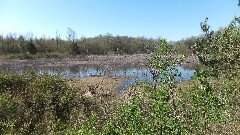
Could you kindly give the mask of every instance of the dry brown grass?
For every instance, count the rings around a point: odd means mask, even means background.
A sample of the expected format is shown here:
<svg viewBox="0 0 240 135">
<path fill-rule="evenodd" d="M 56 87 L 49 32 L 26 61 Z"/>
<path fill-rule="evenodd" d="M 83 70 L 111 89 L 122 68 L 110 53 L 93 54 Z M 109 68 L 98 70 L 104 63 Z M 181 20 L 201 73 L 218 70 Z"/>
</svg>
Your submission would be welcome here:
<svg viewBox="0 0 240 135">
<path fill-rule="evenodd" d="M 6 60 L 7 59 L 5 55 L 0 54 L 0 62 L 2 62 Z"/>
<path fill-rule="evenodd" d="M 118 93 L 116 89 L 121 85 L 123 80 L 128 79 L 128 77 L 109 77 L 103 76 L 105 77 L 85 77 L 72 79 L 68 79 L 67 81 L 70 87 L 78 88 L 85 93 L 85 96 L 91 96 L 89 97 L 98 96 L 107 96 L 119 94 Z"/>
</svg>

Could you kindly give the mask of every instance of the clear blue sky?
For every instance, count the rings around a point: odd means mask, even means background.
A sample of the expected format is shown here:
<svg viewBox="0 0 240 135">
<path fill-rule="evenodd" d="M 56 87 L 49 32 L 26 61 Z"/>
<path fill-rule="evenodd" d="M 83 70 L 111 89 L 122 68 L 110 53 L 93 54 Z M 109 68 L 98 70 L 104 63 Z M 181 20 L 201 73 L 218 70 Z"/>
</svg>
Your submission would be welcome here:
<svg viewBox="0 0 240 135">
<path fill-rule="evenodd" d="M 48 37 L 55 37 L 56 30 L 61 36 L 61 38 L 65 39 L 68 26 L 77 33 L 78 39 L 82 36 L 88 37 L 92 37 L 109 33 L 114 35 L 129 36 L 136 37 L 141 36 L 155 38 L 162 37 L 171 40 L 178 40 L 184 38 L 201 34 L 199 23 L 209 16 L 209 23 L 214 31 L 221 27 L 228 25 L 235 15 L 239 15 L 240 11 L 240 7 L 237 6 L 239 0 L 0 0 L 0 33 L 4 33 L 5 35 L 10 32 L 15 32 L 24 34 L 31 31 L 35 36 L 40 37 L 44 34 Z"/>
</svg>

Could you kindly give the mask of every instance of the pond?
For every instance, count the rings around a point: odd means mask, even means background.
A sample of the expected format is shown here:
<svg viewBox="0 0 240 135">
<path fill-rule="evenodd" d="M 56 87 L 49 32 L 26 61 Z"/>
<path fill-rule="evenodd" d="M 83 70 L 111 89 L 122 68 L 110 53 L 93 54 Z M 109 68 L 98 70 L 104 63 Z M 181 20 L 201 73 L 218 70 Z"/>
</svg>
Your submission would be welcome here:
<svg viewBox="0 0 240 135">
<path fill-rule="evenodd" d="M 6 70 L 16 72 L 21 72 L 29 70 L 33 70 L 40 74 L 45 73 L 47 73 L 51 75 L 58 74 L 65 78 L 77 78 L 95 76 L 107 76 L 111 77 L 116 76 L 126 77 L 126 79 L 122 80 L 121 85 L 117 88 L 118 92 L 140 81 L 145 81 L 151 83 L 152 81 L 152 76 L 149 71 L 147 67 L 143 64 L 133 65 L 109 64 L 103 65 L 105 64 L 77 64 L 75 65 L 65 65 L 59 66 L 55 65 L 47 66 L 31 66 L 25 65 L 21 67 L 17 68 L 14 66 L 4 66 L 8 68 L 3 68 L 0 70 Z M 182 75 L 182 78 L 177 78 L 178 81 L 183 80 L 188 80 L 193 76 L 194 72 L 194 70 L 185 69 L 180 66 L 178 68 Z"/>
</svg>

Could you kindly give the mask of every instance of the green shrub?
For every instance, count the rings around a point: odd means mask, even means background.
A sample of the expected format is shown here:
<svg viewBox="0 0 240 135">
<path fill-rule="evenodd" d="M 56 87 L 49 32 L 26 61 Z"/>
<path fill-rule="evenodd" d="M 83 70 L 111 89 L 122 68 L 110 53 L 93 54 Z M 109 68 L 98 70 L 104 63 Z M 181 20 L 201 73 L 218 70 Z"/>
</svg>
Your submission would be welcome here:
<svg viewBox="0 0 240 135">
<path fill-rule="evenodd" d="M 25 53 L 29 52 L 31 54 L 36 54 L 37 52 L 36 48 L 32 41 L 28 42 L 27 41 L 24 45 L 24 49 L 23 47 Z"/>
<path fill-rule="evenodd" d="M 42 54 L 37 57 L 42 58 L 40 57 L 44 58 L 63 58 L 68 57 L 68 54 L 62 53 L 44 53 L 46 54 Z"/>
<path fill-rule="evenodd" d="M 23 76 L 25 75 L 17 74 L 2 72 L 0 72 L 0 93 L 4 91 L 13 91 L 17 92 L 24 89 L 26 87 L 28 79 Z"/>
<path fill-rule="evenodd" d="M 50 76 L 46 74 L 42 75 L 28 74 L 18 75 L 11 73 L 1 73 L 0 79 L 1 89 L 0 98 L 1 102 L 0 107 L 1 115 L 0 132 L 5 133 L 10 132 L 8 133 L 29 134 L 35 133 L 40 134 L 46 134 L 63 131 L 68 127 L 70 123 L 70 119 L 77 114 L 72 114 L 72 110 L 79 110 L 81 107 L 78 102 L 80 102 L 81 96 L 80 94 L 79 100 L 76 96 L 76 91 L 68 86 L 60 77 L 56 76 Z"/>
<path fill-rule="evenodd" d="M 224 126 L 223 121 L 227 122 L 226 121 L 226 117 L 238 110 L 232 109 L 236 107 L 235 103 L 240 102 L 236 98 L 236 96 L 233 96 L 232 93 L 236 93 L 233 95 L 238 95 L 239 90 L 237 90 L 239 86 L 236 83 L 229 88 L 228 85 L 232 84 L 232 81 L 238 78 L 239 80 L 239 64 L 240 66 L 239 51 L 240 47 L 239 40 L 240 35 L 239 28 L 236 24 L 240 21 L 239 18 L 235 18 L 227 27 L 216 32 L 210 31 L 210 27 L 207 23 L 208 19 L 207 17 L 204 22 L 201 23 L 201 27 L 204 34 L 198 41 L 194 47 L 194 52 L 198 58 L 201 64 L 205 66 L 205 67 L 201 69 L 197 69 L 195 73 L 195 79 L 197 80 L 199 85 L 196 90 L 201 98 L 194 96 L 193 101 L 202 102 L 202 106 L 201 104 L 196 105 L 198 108 L 198 112 L 203 112 L 198 114 L 198 115 L 203 117 L 203 121 L 200 120 L 198 124 L 202 122 L 203 128 L 204 133 L 209 132 L 213 132 L 209 126 L 209 123 L 218 122 L 219 125 Z M 233 121 L 237 121 L 236 116 L 227 119 L 231 119 L 233 123 Z M 235 133 L 237 128 L 231 127 L 231 132 Z M 239 117 L 239 113 L 234 113 L 237 114 Z M 230 113 L 229 110 L 233 110 Z M 223 132 L 224 130 L 219 129 Z M 221 79 L 218 78 L 221 77 Z"/>
<path fill-rule="evenodd" d="M 240 53 L 239 55 L 240 47 L 240 29 L 236 24 L 240 21 L 239 18 L 235 18 L 230 24 L 230 25 L 225 28 L 214 33 L 214 31 L 210 31 L 210 27 L 207 23 L 208 19 L 201 23 L 202 31 L 206 34 L 200 38 L 194 47 L 194 51 L 201 63 L 202 64 L 208 67 L 209 68 L 207 69 L 212 71 L 212 75 L 214 74 L 216 75 L 228 73 L 230 77 L 239 74 L 240 62 Z"/>
<path fill-rule="evenodd" d="M 17 133 L 17 129 L 19 129 L 21 128 L 23 123 L 21 122 L 24 122 L 24 118 L 23 118 L 25 106 L 21 98 L 17 97 L 13 97 L 9 92 L 5 92 L 0 94 L 0 134 L 8 134 Z"/>
<path fill-rule="evenodd" d="M 69 49 L 70 49 L 69 52 L 71 55 L 75 55 L 79 53 L 79 48 L 77 44 L 78 43 L 74 43 L 74 42 L 70 44 Z"/>
</svg>

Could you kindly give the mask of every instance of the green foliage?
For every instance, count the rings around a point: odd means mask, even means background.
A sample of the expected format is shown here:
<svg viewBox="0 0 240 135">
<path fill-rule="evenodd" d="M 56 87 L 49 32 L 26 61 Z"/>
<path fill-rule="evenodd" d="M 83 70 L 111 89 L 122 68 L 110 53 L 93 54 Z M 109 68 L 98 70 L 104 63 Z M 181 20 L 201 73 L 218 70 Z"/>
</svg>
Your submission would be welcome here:
<svg viewBox="0 0 240 135">
<path fill-rule="evenodd" d="M 183 57 L 176 58 L 170 47 L 165 40 L 161 40 L 158 48 L 155 53 L 151 54 L 149 61 L 149 67 L 154 77 L 153 79 L 158 80 L 155 84 L 155 86 L 145 85 L 145 90 L 133 96 L 131 100 L 126 103 L 119 106 L 105 125 L 103 131 L 104 134 L 203 134 L 213 133 L 213 127 L 222 124 L 226 119 L 226 115 L 224 112 L 225 102 L 218 96 L 218 92 L 215 91 L 209 82 L 209 74 L 207 71 L 197 70 L 193 79 L 196 84 L 182 91 L 178 91 L 176 78 L 181 76 L 176 67 L 183 59 Z M 156 86 L 158 84 L 161 86 Z"/>
<path fill-rule="evenodd" d="M 185 56 L 177 56 L 175 52 L 173 52 L 171 47 L 167 44 L 166 40 L 160 40 L 158 48 L 154 54 L 153 52 L 150 56 L 150 60 L 148 61 L 148 65 L 151 73 L 155 82 L 155 86 L 158 80 L 159 81 L 164 84 L 167 83 L 170 88 L 173 88 L 176 83 L 176 81 L 174 77 L 180 77 L 180 75 L 177 69 L 177 65 L 181 63 L 184 57 Z"/>
<path fill-rule="evenodd" d="M 204 68 L 196 70 L 195 74 L 195 78 L 199 84 L 197 91 L 201 94 L 203 98 L 194 97 L 194 100 L 202 100 L 203 104 L 198 106 L 202 113 L 198 115 L 204 116 L 203 123 L 203 130 L 205 134 L 209 129 L 208 122 L 213 122 L 226 121 L 227 116 L 233 113 L 238 116 L 237 110 L 232 108 L 237 108 L 234 104 L 239 102 L 239 100 L 236 100 L 236 96 L 233 96 L 232 93 L 236 93 L 233 95 L 238 95 L 239 91 L 239 83 L 232 84 L 233 80 L 239 78 L 239 65 L 240 67 L 239 50 L 240 49 L 239 40 L 240 33 L 239 32 L 239 28 L 236 24 L 239 22 L 239 18 L 235 18 L 227 27 L 216 32 L 210 31 L 210 27 L 207 23 L 208 18 L 206 18 L 204 22 L 201 23 L 201 27 L 204 34 L 199 40 L 194 47 L 194 51 L 198 58 L 201 64 L 205 66 Z M 232 122 L 237 121 L 236 117 L 227 118 L 232 120 Z M 232 132 L 236 131 L 235 127 L 231 127 Z M 229 90 L 229 84 L 231 88 Z M 221 77 L 221 80 L 218 78 Z M 228 111 L 231 110 L 231 112 Z"/>
<path fill-rule="evenodd" d="M 149 39 L 142 37 L 136 37 L 138 38 L 123 36 L 113 36 L 109 34 L 97 36 L 93 38 L 88 38 L 82 37 L 79 39 L 76 38 L 76 34 L 73 30 L 69 29 L 68 31 L 67 40 L 60 39 L 59 35 L 54 38 L 50 38 L 42 37 L 29 40 L 24 38 L 21 34 L 19 37 L 15 37 L 11 32 L 6 36 L 0 36 L 0 52 L 7 54 L 18 54 L 23 53 L 24 56 L 21 56 L 21 58 L 28 58 L 29 54 L 26 53 L 28 52 L 32 54 L 38 53 L 38 55 L 43 55 L 46 53 L 52 54 L 53 53 L 63 53 L 78 54 L 85 55 L 94 54 L 98 55 L 115 54 L 127 54 L 144 53 L 148 53 L 153 51 L 157 42 L 157 39 Z M 30 56 L 33 57 L 35 56 Z"/>
<path fill-rule="evenodd" d="M 36 48 L 32 41 L 28 42 L 26 42 L 23 47 L 24 53 L 30 52 L 28 53 L 32 54 L 36 54 L 37 52 Z"/>
<path fill-rule="evenodd" d="M 133 96 L 133 98 L 128 102 L 119 106 L 116 111 L 110 119 L 105 126 L 104 130 L 104 134 L 180 134 L 187 133 L 187 129 L 186 125 L 180 120 L 181 114 L 177 112 L 176 96 L 175 89 L 177 85 L 176 77 L 180 75 L 176 67 L 177 65 L 176 63 L 181 61 L 181 59 L 174 57 L 170 47 L 165 40 L 160 40 L 158 48 L 155 53 L 151 54 L 151 58 L 149 60 L 149 66 L 152 72 L 156 73 L 154 79 L 159 80 L 160 84 L 159 88 L 148 85 L 145 86 L 145 91 Z"/>
<path fill-rule="evenodd" d="M 21 99 L 17 98 L 13 98 L 11 94 L 9 92 L 5 92 L 0 95 L 0 130 L 0 134 L 11 134 L 15 132 L 15 127 L 20 125 L 22 121 L 21 120 L 21 115 L 23 114 L 24 110 L 24 105 Z"/>
<path fill-rule="evenodd" d="M 69 49 L 69 53 L 72 55 L 75 55 L 79 53 L 79 48 L 77 44 L 78 43 L 71 43 L 69 47 L 70 51 Z"/>
<path fill-rule="evenodd" d="M 219 94 L 210 84 L 209 73 L 208 75 L 207 71 L 199 70 L 200 71 L 196 71 L 194 76 L 191 81 L 195 83 L 189 88 L 185 89 L 181 92 L 179 94 L 179 98 L 180 100 L 179 105 L 183 108 L 182 112 L 184 115 L 184 121 L 186 121 L 187 126 L 191 132 L 195 134 L 199 134 L 203 133 L 205 134 L 214 133 L 213 128 L 212 130 L 213 125 L 222 124 L 223 124 L 224 120 L 225 120 L 226 116 L 224 113 L 225 102 L 221 99 L 218 94 Z"/>
<path fill-rule="evenodd" d="M 144 117 L 146 113 L 143 107 L 142 104 L 141 100 L 137 97 L 134 97 L 130 102 L 122 105 L 118 107 L 116 112 L 110 120 L 105 126 L 104 129 L 104 133 L 107 134 L 148 134 L 152 132 L 153 131 L 149 130 L 148 123 L 149 125 L 147 117 Z"/>
<path fill-rule="evenodd" d="M 229 26 L 223 29 L 216 32 L 210 31 L 210 27 L 207 23 L 208 18 L 202 23 L 201 24 L 202 30 L 205 34 L 202 38 L 201 37 L 195 46 L 194 45 L 194 50 L 199 59 L 202 64 L 208 67 L 208 70 L 211 70 L 213 74 L 217 74 L 215 75 L 227 73 L 231 76 L 234 75 L 239 74 L 239 70 L 240 60 L 240 53 L 239 55 L 240 49 L 240 28 L 236 26 L 236 23 L 240 20 L 236 17 L 230 24 Z"/>
<path fill-rule="evenodd" d="M 236 115 L 228 121 L 232 124 L 237 124 L 237 117 L 240 115 L 237 110 L 239 103 L 239 78 L 236 78 L 230 82 L 226 79 L 223 85 L 216 84 L 216 78 L 210 74 L 211 70 L 201 69 L 196 70 L 195 75 L 192 80 L 194 84 L 183 90 L 178 90 L 178 82 L 175 77 L 182 77 L 177 68 L 178 64 L 181 63 L 184 57 L 179 57 L 166 42 L 166 40 L 160 40 L 157 50 L 151 54 L 148 63 L 149 68 L 155 81 L 154 86 L 148 84 L 144 84 L 144 90 L 136 92 L 136 94 L 131 96 L 127 101 L 120 103 L 113 103 L 117 107 L 100 105 L 107 105 L 102 102 L 100 104 L 93 98 L 82 97 L 76 90 L 69 87 L 59 76 L 55 76 L 28 74 L 21 74 L 17 75 L 10 73 L 1 73 L 0 80 L 1 87 L 0 102 L 2 103 L 0 106 L 0 132 L 3 134 L 10 134 L 14 133 L 23 134 L 56 134 L 60 133 L 77 134 L 201 134 L 220 133 L 219 128 L 223 123 L 227 121 L 227 114 Z M 105 106 L 105 109 L 114 108 L 114 110 L 106 113 L 102 110 Z M 238 133 L 236 128 L 234 133 Z M 201 42 L 206 40 L 199 39 Z M 197 45 L 201 46 L 200 41 Z M 197 56 L 201 53 L 196 53 Z"/>
<path fill-rule="evenodd" d="M 37 58 L 60 58 L 58 59 L 62 58 L 69 57 L 69 54 L 65 53 L 58 53 L 54 52 L 56 53 L 51 53 L 37 54 L 32 57 Z"/>
<path fill-rule="evenodd" d="M 0 75 L 0 92 L 9 91 L 15 91 L 22 90 L 26 85 L 28 80 L 21 75 L 16 74 L 8 73 L 1 72 Z"/>
<path fill-rule="evenodd" d="M 51 77 L 45 74 L 46 75 L 25 74 L 17 75 L 10 73 L 1 73 L 0 80 L 1 87 L 0 96 L 0 110 L 1 116 L 0 127 L 0 133 L 3 134 L 9 133 L 28 134 L 28 133 L 47 134 L 57 131 L 62 131 L 66 129 L 68 124 L 70 124 L 70 118 L 76 118 L 72 111 L 76 109 L 78 110 L 82 107 L 77 104 L 81 98 L 81 94 L 78 100 L 77 98 L 75 90 L 68 87 L 68 86 L 60 77 L 56 76 Z"/>
<path fill-rule="evenodd" d="M 99 133 L 96 127 L 95 126 L 100 123 L 96 122 L 98 119 L 98 117 L 94 114 L 93 114 L 88 117 L 87 118 L 85 123 L 81 126 L 80 130 L 78 130 L 74 132 L 75 134 L 86 135 L 86 134 L 90 135 L 94 135 L 99 134 Z"/>
<path fill-rule="evenodd" d="M 239 27 L 235 24 L 240 21 L 238 17 L 227 27 L 214 33 L 210 29 L 207 23 L 207 19 L 201 24 L 201 28 L 204 34 L 198 41 L 194 47 L 194 52 L 201 64 L 206 66 L 196 70 L 194 77 L 190 80 L 190 84 L 183 89 L 179 88 L 179 82 L 175 79 L 182 76 L 177 69 L 177 65 L 180 64 L 184 57 L 179 57 L 172 49 L 165 40 L 160 40 L 159 45 L 155 51 L 151 54 L 148 63 L 149 69 L 153 76 L 154 85 L 143 84 L 145 89 L 136 91 L 129 90 L 135 94 L 130 95 L 127 101 L 114 103 L 111 107 L 102 102 L 100 106 L 94 98 L 83 97 L 81 93 L 75 89 L 69 87 L 65 81 L 58 76 L 38 75 L 32 73 L 26 74 L 0 73 L 0 134 L 230 134 L 239 134 L 239 119 L 240 115 L 239 110 L 240 100 L 239 64 Z M 100 42 L 86 43 L 89 41 L 81 40 L 84 44 L 80 48 L 85 53 L 94 52 L 95 50 L 88 46 L 95 45 L 104 54 L 108 52 L 117 52 L 122 53 L 121 51 L 129 53 L 136 51 L 134 47 L 127 51 L 126 43 L 130 42 L 123 37 L 117 37 L 117 43 L 112 42 L 115 40 L 112 36 L 107 36 L 106 40 Z M 1 48 L 5 51 L 10 51 L 9 46 L 5 46 Z M 114 111 L 104 112 L 106 108 Z M 132 41 L 134 45 L 139 41 Z M 107 41 L 109 47 L 104 46 Z M 72 51 L 79 50 L 74 47 Z M 98 40 L 106 38 L 99 37 Z M 13 38 L 8 38 L 13 41 Z"/>
<path fill-rule="evenodd" d="M 198 37 L 191 37 L 189 38 L 183 39 L 179 41 L 171 43 L 172 47 L 173 47 L 173 51 L 174 51 L 178 54 L 184 55 L 187 56 L 191 56 L 193 54 L 192 47 L 194 46 L 198 39 Z"/>
</svg>

